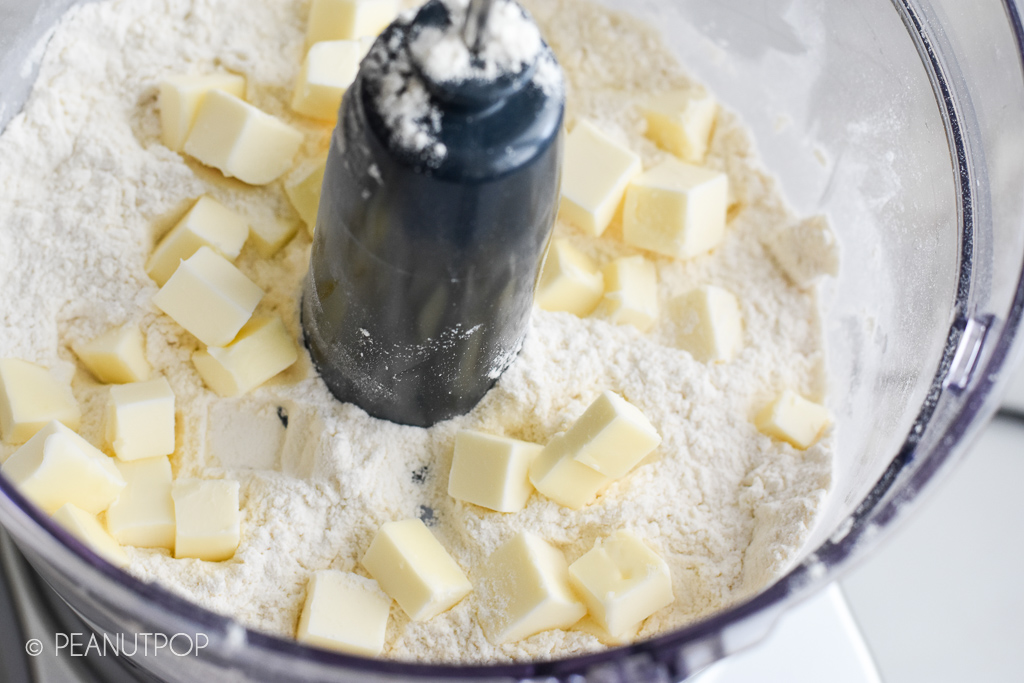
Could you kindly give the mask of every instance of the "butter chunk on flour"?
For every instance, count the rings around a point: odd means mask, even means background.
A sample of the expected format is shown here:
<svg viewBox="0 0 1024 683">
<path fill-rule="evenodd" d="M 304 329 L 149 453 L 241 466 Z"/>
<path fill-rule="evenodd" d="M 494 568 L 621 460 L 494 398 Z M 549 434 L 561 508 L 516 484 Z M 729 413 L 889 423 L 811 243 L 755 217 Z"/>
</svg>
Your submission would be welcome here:
<svg viewBox="0 0 1024 683">
<path fill-rule="evenodd" d="M 57 420 L 73 430 L 79 428 L 81 421 L 81 411 L 73 395 L 69 384 L 58 381 L 47 368 L 16 358 L 0 358 L 0 435 L 6 442 L 18 444 L 26 442 L 51 420 Z"/>
<path fill-rule="evenodd" d="M 410 519 L 383 524 L 362 559 L 363 565 L 389 595 L 394 598 L 413 621 L 425 621 L 449 609 L 471 592 L 472 586 L 461 569 L 420 519 Z"/>
<path fill-rule="evenodd" d="M 216 168 L 226 175 L 252 185 L 264 185 L 274 181 L 289 169 L 303 141 L 301 132 L 239 98 L 219 90 L 213 90 L 203 99 L 184 147 L 186 153 L 206 165 Z"/>
</svg>

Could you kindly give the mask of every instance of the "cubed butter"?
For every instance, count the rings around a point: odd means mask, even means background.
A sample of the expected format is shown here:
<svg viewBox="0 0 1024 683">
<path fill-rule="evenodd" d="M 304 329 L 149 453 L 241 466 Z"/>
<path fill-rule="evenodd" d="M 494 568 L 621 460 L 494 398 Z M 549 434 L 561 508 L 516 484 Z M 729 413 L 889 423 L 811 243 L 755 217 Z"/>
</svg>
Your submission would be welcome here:
<svg viewBox="0 0 1024 683">
<path fill-rule="evenodd" d="M 175 536 L 174 504 L 171 497 L 172 473 L 170 462 L 166 455 L 129 462 L 116 461 L 116 466 L 127 484 L 117 499 L 106 511 L 107 531 L 121 544 L 145 548 L 165 548 L 173 551 Z"/>
<path fill-rule="evenodd" d="M 161 288 L 176 270 L 182 260 L 188 259 L 204 246 L 209 247 L 228 260 L 233 261 L 237 258 L 249 234 L 249 225 L 245 218 L 207 196 L 202 196 L 156 247 L 147 263 L 147 273 Z"/>
<path fill-rule="evenodd" d="M 301 67 L 290 105 L 294 111 L 309 117 L 332 123 L 336 122 L 343 95 L 354 81 L 364 52 L 358 40 L 331 40 L 316 43 L 310 47 Z"/>
<path fill-rule="evenodd" d="M 492 554 L 479 572 L 478 588 L 479 596 L 479 621 L 489 639 L 494 645 L 524 639 L 546 630 L 569 628 L 586 614 L 586 608 L 570 587 L 567 563 L 562 552 L 534 534 L 521 531 Z"/>
<path fill-rule="evenodd" d="M 595 236 L 601 235 L 610 223 L 623 198 L 630 181 L 643 170 L 639 156 L 604 133 L 589 121 L 580 120 L 566 139 L 561 191 L 560 217 Z"/>
<path fill-rule="evenodd" d="M 646 136 L 662 148 L 676 155 L 684 161 L 695 164 L 702 164 L 706 157 L 717 114 L 717 104 L 714 98 L 705 92 L 684 91 L 669 93 L 652 98 L 642 108 L 647 124 Z"/>
<path fill-rule="evenodd" d="M 629 324 L 644 332 L 650 331 L 657 319 L 658 309 L 657 274 L 654 264 L 641 256 L 629 256 L 616 259 L 606 265 L 603 271 L 605 289 L 602 307 L 609 320 L 617 324 Z"/>
<path fill-rule="evenodd" d="M 458 565 L 420 519 L 408 519 L 382 525 L 363 558 L 362 564 L 388 595 L 395 599 L 413 621 L 424 621 L 449 609 L 471 592 L 472 586 Z"/>
<path fill-rule="evenodd" d="M 798 222 L 792 223 L 763 234 L 762 241 L 778 264 L 793 283 L 801 287 L 809 287 L 819 278 L 825 275 L 837 276 L 839 269 L 839 245 L 825 215 L 816 215 Z"/>
<path fill-rule="evenodd" d="M 506 437 L 496 436 L 474 431 L 462 430 L 456 435 L 454 453 L 447 492 L 452 497 L 500 512 L 511 512 L 522 510 L 533 491 L 528 475 L 530 464 L 544 448 L 539 445 Z"/>
<path fill-rule="evenodd" d="M 86 367 L 100 382 L 110 384 L 120 384 L 149 380 L 151 373 L 151 367 L 146 357 L 143 336 L 137 324 L 126 324 L 110 330 L 87 342 L 73 345 L 73 350 Z"/>
<path fill-rule="evenodd" d="M 203 98 L 212 90 L 220 90 L 240 98 L 244 98 L 246 87 L 245 78 L 236 74 L 222 73 L 203 75 L 176 75 L 165 78 L 159 85 L 159 104 L 161 119 L 161 131 L 163 144 L 173 151 L 180 152 L 190 131 Z"/>
<path fill-rule="evenodd" d="M 665 561 L 655 553 L 640 539 L 627 531 L 618 531 L 611 536 L 596 543 L 595 547 L 569 566 L 570 583 L 587 606 L 590 614 L 613 638 L 633 628 L 659 609 L 671 603 L 674 599 L 669 569 Z"/>
<path fill-rule="evenodd" d="M 107 441 L 121 461 L 131 461 L 173 454 L 175 447 L 175 396 L 166 379 L 162 377 L 150 381 L 111 386 L 105 426 Z"/>
<path fill-rule="evenodd" d="M 107 509 L 118 497 L 126 483 L 111 459 L 80 436 L 59 422 L 52 420 L 7 459 L 0 471 L 12 481 L 23 495 L 51 515 L 68 502 L 92 514 L 97 514 Z"/>
<path fill-rule="evenodd" d="M 303 141 L 303 133 L 237 97 L 219 90 L 215 90 L 208 93 L 202 100 L 193 125 L 184 146 L 184 151 L 205 165 L 216 168 L 226 175 L 252 185 L 264 185 L 274 181 L 288 170 Z"/>
<path fill-rule="evenodd" d="M 116 567 L 124 567 L 128 565 L 129 559 L 122 547 L 103 527 L 98 520 L 95 514 L 85 511 L 71 503 L 67 503 L 53 513 L 52 519 L 63 527 L 97 554 L 105 559 Z"/>
<path fill-rule="evenodd" d="M 731 292 L 713 285 L 708 285 L 692 291 L 674 300 L 671 306 L 678 333 L 676 342 L 697 360 L 704 363 L 730 361 L 743 345 L 743 325 L 738 301 Z"/>
<path fill-rule="evenodd" d="M 754 422 L 758 430 L 767 435 L 787 442 L 799 449 L 807 449 L 817 441 L 830 421 L 829 411 L 823 406 L 808 400 L 790 390 L 785 390 L 779 397 L 760 412 Z"/>
<path fill-rule="evenodd" d="M 179 558 L 195 558 L 211 562 L 228 560 L 234 556 L 240 541 L 239 482 L 230 480 L 204 480 L 185 478 L 172 482 L 171 494 L 174 505 L 175 523 L 174 557 Z"/>
<path fill-rule="evenodd" d="M 209 347 L 194 353 L 192 360 L 203 381 L 216 393 L 224 397 L 237 396 L 248 392 L 294 364 L 298 358 L 298 352 L 294 341 L 279 316 L 256 316 L 243 326 L 236 338 L 225 347 Z"/>
<path fill-rule="evenodd" d="M 202 342 L 210 346 L 224 346 L 230 343 L 249 319 L 263 295 L 263 291 L 232 264 L 208 247 L 202 247 L 191 257 L 183 262 L 167 282 L 153 298 L 154 304 Z"/>
<path fill-rule="evenodd" d="M 565 434 L 566 447 L 574 460 L 612 479 L 621 478 L 660 444 L 661 438 L 641 410 L 613 392 L 604 391 Z"/>
<path fill-rule="evenodd" d="M 707 253 L 721 242 L 724 237 L 728 204 L 728 179 L 725 174 L 690 165 L 673 159 L 669 159 L 633 179 L 627 190 L 623 218 L 623 239 L 628 244 L 675 258 L 686 259 Z"/>
<path fill-rule="evenodd" d="M 272 218 L 255 221 L 251 224 L 250 232 L 254 246 L 259 254 L 264 258 L 271 258 L 275 255 L 294 237 L 298 230 L 299 222 L 293 219 Z"/>
<path fill-rule="evenodd" d="M 310 236 L 313 236 L 316 225 L 323 181 L 326 164 L 326 155 L 309 161 L 299 167 L 288 179 L 285 184 L 285 191 L 291 203 L 302 219 L 306 226 Z"/>
<path fill-rule="evenodd" d="M 592 312 L 600 301 L 604 291 L 604 279 L 602 274 L 587 256 L 571 245 L 565 238 L 552 241 L 544 264 L 535 299 L 538 306 L 544 310 L 569 312 L 584 318 Z"/>
<path fill-rule="evenodd" d="M 322 41 L 345 40 L 354 40 L 367 36 L 376 36 L 396 18 L 399 8 L 397 0 L 313 0 L 308 21 L 306 43 L 308 47 Z"/>
<path fill-rule="evenodd" d="M 51 420 L 58 420 L 73 430 L 80 426 L 81 411 L 69 385 L 58 381 L 47 368 L 16 358 L 0 358 L 0 434 L 6 442 L 16 444 L 25 443 Z"/>
<path fill-rule="evenodd" d="M 611 477 L 607 476 L 588 466 L 581 463 L 574 458 L 575 453 L 563 433 L 553 437 L 544 449 L 531 465 L 529 473 L 531 484 L 543 495 L 561 505 L 577 510 L 592 502 L 597 495 L 614 481 Z"/>
<path fill-rule="evenodd" d="M 372 657 L 379 656 L 384 647 L 387 624 L 390 612 L 391 598 L 381 589 L 376 581 L 351 573 L 334 570 L 322 570 L 314 573 L 308 584 L 306 597 L 298 627 L 297 640 L 312 645 L 357 655 Z"/>
</svg>

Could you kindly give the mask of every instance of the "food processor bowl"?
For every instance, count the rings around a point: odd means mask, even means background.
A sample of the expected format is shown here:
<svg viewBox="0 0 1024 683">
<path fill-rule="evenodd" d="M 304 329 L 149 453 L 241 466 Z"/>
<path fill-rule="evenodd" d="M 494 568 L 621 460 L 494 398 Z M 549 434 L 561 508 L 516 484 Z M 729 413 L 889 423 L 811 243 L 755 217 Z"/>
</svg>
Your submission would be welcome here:
<svg viewBox="0 0 1024 683">
<path fill-rule="evenodd" d="M 836 417 L 838 450 L 833 489 L 796 567 L 768 589 L 710 617 L 651 640 L 575 658 L 510 665 L 460 667 L 363 659 L 337 654 L 255 632 L 108 565 L 44 516 L 0 477 L 0 521 L 38 574 L 98 633 L 202 633 L 210 640 L 201 657 L 138 656 L 133 665 L 160 681 L 314 681 L 487 680 L 678 681 L 763 638 L 782 610 L 831 582 L 874 547 L 950 467 L 994 409 L 1000 387 L 1015 356 L 1024 295 L 1024 82 L 1021 9 L 1014 0 L 863 0 L 854 3 L 823 0 L 603 0 L 606 4 L 653 21 L 682 62 L 750 126 L 765 166 L 777 176 L 789 201 L 800 214 L 827 213 L 842 245 L 842 274 L 822 288 L 830 381 L 829 406 Z M 71 0 L 5 0 L 0 5 L 0 129 L 17 113 L 28 94 L 44 40 Z"/>
</svg>

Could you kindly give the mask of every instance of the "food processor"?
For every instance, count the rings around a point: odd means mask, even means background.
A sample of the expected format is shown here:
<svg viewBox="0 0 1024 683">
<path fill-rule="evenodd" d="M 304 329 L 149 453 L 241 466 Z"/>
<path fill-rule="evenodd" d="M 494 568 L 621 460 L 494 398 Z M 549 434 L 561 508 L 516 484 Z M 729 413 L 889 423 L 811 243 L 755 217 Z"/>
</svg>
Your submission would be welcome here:
<svg viewBox="0 0 1024 683">
<path fill-rule="evenodd" d="M 870 551 L 953 464 L 996 406 L 998 394 L 1019 349 L 1018 330 L 1024 303 L 1024 27 L 1016 0 L 864 0 L 855 3 L 824 0 L 596 0 L 652 22 L 687 69 L 748 123 L 766 168 L 775 174 L 798 214 L 827 213 L 842 245 L 842 273 L 821 288 L 829 379 L 828 404 L 835 417 L 837 444 L 834 485 L 797 565 L 771 587 L 708 618 L 647 641 L 572 658 L 489 666 L 452 666 L 364 659 L 320 650 L 253 631 L 110 566 L 49 520 L 0 477 L 0 522 L 13 541 L 3 545 L 4 565 L 28 571 L 68 631 L 87 630 L 100 634 L 202 634 L 207 643 L 199 656 L 179 656 L 165 648 L 157 654 L 105 660 L 116 672 L 93 673 L 97 681 L 449 681 L 453 680 L 680 681 L 762 639 L 785 609 L 826 586 Z M 17 114 L 30 89 L 44 40 L 71 0 L 0 1 L 0 129 Z"/>
</svg>

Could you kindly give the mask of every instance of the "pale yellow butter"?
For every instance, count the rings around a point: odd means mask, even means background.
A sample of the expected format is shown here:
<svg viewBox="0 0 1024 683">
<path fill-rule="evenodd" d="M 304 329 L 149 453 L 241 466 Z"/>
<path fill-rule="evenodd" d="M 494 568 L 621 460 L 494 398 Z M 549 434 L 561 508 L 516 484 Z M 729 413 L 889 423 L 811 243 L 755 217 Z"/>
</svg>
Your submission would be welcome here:
<svg viewBox="0 0 1024 683">
<path fill-rule="evenodd" d="M 660 147 L 674 154 L 689 163 L 700 164 L 705 160 L 716 119 L 718 106 L 716 100 L 706 92 L 685 91 L 669 93 L 652 98 L 642 107 L 647 125 L 646 135 Z"/>
<path fill-rule="evenodd" d="M 725 232 L 728 204 L 728 179 L 725 174 L 690 165 L 671 158 L 633 179 L 627 191 L 623 216 L 623 239 L 628 244 L 675 258 L 687 259 L 709 252 L 722 241 Z"/>
<path fill-rule="evenodd" d="M 316 225 L 323 181 L 326 166 L 327 156 L 323 155 L 302 165 L 290 176 L 285 184 L 285 191 L 292 205 L 299 214 L 307 228 L 309 235 L 313 236 Z"/>
<path fill-rule="evenodd" d="M 307 592 L 297 631 L 297 640 L 308 644 L 352 654 L 370 657 L 378 656 L 383 650 L 392 599 L 379 587 L 376 581 L 351 573 L 334 570 L 322 570 L 314 573 L 308 582 Z"/>
<path fill-rule="evenodd" d="M 459 566 L 420 519 L 408 519 L 382 525 L 363 558 L 362 564 L 388 595 L 395 599 L 413 621 L 424 621 L 451 608 L 472 591 L 472 586 Z"/>
<path fill-rule="evenodd" d="M 621 478 L 660 444 L 661 438 L 645 415 L 635 406 L 613 392 L 604 391 L 565 434 L 566 449 L 574 460 L 612 479 Z"/>
<path fill-rule="evenodd" d="M 108 403 L 105 428 L 107 441 L 119 459 L 124 462 L 173 454 L 175 447 L 175 396 L 166 379 L 161 377 L 150 381 L 112 386 Z"/>
<path fill-rule="evenodd" d="M 463 430 L 457 433 L 447 493 L 452 497 L 500 512 L 511 512 L 522 510 L 533 491 L 528 475 L 530 464 L 544 448 L 539 445 L 506 437 L 486 434 L 474 431 Z"/>
<path fill-rule="evenodd" d="M 678 333 L 676 342 L 699 362 L 728 362 L 735 356 L 743 344 L 743 325 L 738 300 L 731 292 L 713 285 L 705 285 L 678 298 L 670 304 Z"/>
<path fill-rule="evenodd" d="M 47 368 L 16 358 L 0 358 L 0 435 L 8 443 L 19 444 L 27 441 L 46 424 L 53 420 L 58 420 L 73 430 L 79 428 L 81 421 L 81 411 L 69 385 L 58 381 Z"/>
<path fill-rule="evenodd" d="M 202 196 L 155 248 L 147 263 L 147 273 L 159 286 L 163 286 L 179 266 L 181 261 L 189 258 L 203 246 L 209 247 L 228 260 L 234 261 L 238 256 L 249 234 L 249 226 L 246 219 L 208 196 Z"/>
<path fill-rule="evenodd" d="M 354 40 L 364 37 L 377 35 L 396 18 L 399 9 L 398 0 L 313 0 L 310 10 L 307 29 L 306 44 L 310 46 L 322 41 L 343 40 Z"/>
<path fill-rule="evenodd" d="M 107 530 L 119 543 L 136 547 L 174 549 L 175 531 L 174 506 L 171 496 L 172 472 L 169 459 L 165 456 L 126 462 L 117 461 L 116 466 L 127 484 L 118 498 L 106 511 Z"/>
<path fill-rule="evenodd" d="M 658 315 L 657 274 L 654 264 L 639 255 L 618 258 L 606 265 L 603 270 L 605 290 L 602 302 L 602 307 L 609 320 L 617 324 L 629 324 L 646 333 L 653 327 Z"/>
<path fill-rule="evenodd" d="M 73 431 L 57 421 L 51 421 L 9 457 L 2 467 L 2 471 L 26 498 L 30 499 L 50 515 L 67 503 L 72 503 L 93 515 L 104 511 L 116 500 L 125 486 L 125 481 L 115 466 L 114 461 Z"/>
<path fill-rule="evenodd" d="M 604 279 L 602 274 L 588 257 L 577 249 L 565 238 L 553 240 L 550 246 L 538 286 L 535 300 L 538 306 L 544 310 L 569 312 L 580 317 L 585 317 L 594 311 L 604 293 Z"/>
<path fill-rule="evenodd" d="M 787 442 L 799 449 L 807 449 L 817 441 L 830 421 L 829 411 L 823 406 L 808 400 L 790 390 L 785 390 L 779 397 L 760 412 L 754 422 L 758 430 L 767 435 Z"/>
<path fill-rule="evenodd" d="M 73 350 L 89 371 L 101 382 L 109 384 L 120 384 L 149 380 L 152 370 L 146 357 L 143 336 L 137 324 L 126 324 L 115 328 L 87 342 L 73 345 Z"/>
<path fill-rule="evenodd" d="M 191 257 L 182 263 L 167 282 L 153 298 L 154 304 L 202 342 L 210 346 L 225 346 L 230 343 L 249 319 L 263 295 L 263 291 L 232 264 L 208 247 L 202 247 Z"/>
<path fill-rule="evenodd" d="M 577 510 L 592 502 L 597 495 L 614 481 L 611 477 L 603 474 L 581 463 L 574 458 L 575 453 L 565 434 L 558 434 L 553 437 L 541 453 L 532 463 L 529 472 L 530 481 L 538 492 L 561 505 Z"/>
<path fill-rule="evenodd" d="M 228 560 L 234 556 L 240 541 L 239 482 L 230 480 L 204 480 L 187 478 L 174 481 L 171 488 L 175 517 L 175 533 L 174 554 L 175 558 L 195 558 L 211 562 Z"/>
<path fill-rule="evenodd" d="M 216 168 L 226 175 L 252 185 L 264 185 L 274 181 L 288 170 L 304 139 L 300 131 L 235 96 L 219 90 L 213 90 L 204 97 L 197 112 L 195 120 L 184 146 L 184 151 L 205 165 Z"/>
<path fill-rule="evenodd" d="M 159 88 L 159 104 L 161 120 L 161 138 L 164 145 L 173 151 L 180 152 L 190 131 L 201 103 L 206 94 L 213 90 L 220 90 L 240 98 L 245 98 L 246 82 L 243 76 L 227 73 L 202 75 L 177 75 L 168 77 L 161 81 Z"/>
<path fill-rule="evenodd" d="M 562 552 L 534 534 L 521 531 L 492 554 L 479 570 L 479 620 L 489 640 L 495 645 L 523 639 L 546 630 L 568 628 L 585 616 L 586 608 L 570 587 L 567 563 Z"/>
<path fill-rule="evenodd" d="M 655 612 L 674 601 L 668 564 L 640 539 L 627 531 L 617 531 L 611 536 L 596 543 L 595 547 L 569 566 L 570 583 L 587 606 L 592 618 L 613 637 L 636 628 L 638 624 Z"/>
<path fill-rule="evenodd" d="M 285 327 L 279 316 L 256 316 L 243 326 L 234 340 L 225 347 L 209 347 L 194 353 L 192 359 L 197 370 L 205 383 L 220 396 L 228 397 L 241 395 L 255 388 L 294 364 L 298 358 L 298 353 L 294 340 Z"/>
<path fill-rule="evenodd" d="M 102 526 L 95 515 L 80 508 L 71 503 L 67 503 L 53 513 L 52 519 L 70 532 L 98 555 L 117 567 L 126 567 L 129 563 L 129 558 L 121 546 Z"/>
<path fill-rule="evenodd" d="M 292 109 L 301 114 L 327 122 L 333 123 L 337 121 L 340 105 L 345 92 L 355 79 L 364 52 L 359 40 L 331 40 L 317 43 L 311 46 L 303 62 L 293 93 L 291 104 Z"/>
<path fill-rule="evenodd" d="M 274 218 L 255 221 L 250 225 L 250 232 L 254 246 L 259 254 L 265 258 L 271 258 L 279 252 L 295 235 L 298 231 L 299 222 L 293 219 Z"/>
<path fill-rule="evenodd" d="M 622 200 L 628 184 L 643 169 L 639 156 L 607 135 L 587 120 L 580 120 L 566 139 L 561 190 L 560 217 L 595 236 L 601 235 L 608 226 Z"/>
</svg>

